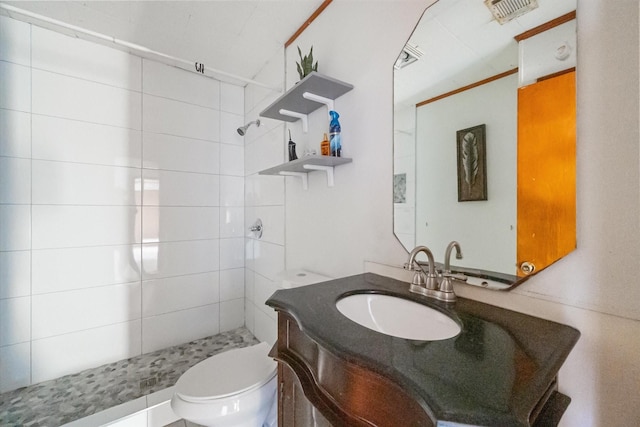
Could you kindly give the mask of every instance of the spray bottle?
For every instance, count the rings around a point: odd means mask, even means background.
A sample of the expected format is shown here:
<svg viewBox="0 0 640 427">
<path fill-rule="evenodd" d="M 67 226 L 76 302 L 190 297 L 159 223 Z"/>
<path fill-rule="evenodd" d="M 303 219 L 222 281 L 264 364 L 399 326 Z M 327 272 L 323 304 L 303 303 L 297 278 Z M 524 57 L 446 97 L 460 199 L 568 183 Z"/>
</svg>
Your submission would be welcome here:
<svg viewBox="0 0 640 427">
<path fill-rule="evenodd" d="M 331 156 L 340 157 L 341 155 L 341 127 L 339 121 L 338 122 L 339 114 L 335 111 L 331 110 L 329 113 L 331 117 L 330 128 L 330 132 L 329 136 L 330 138 L 330 142 Z"/>
</svg>

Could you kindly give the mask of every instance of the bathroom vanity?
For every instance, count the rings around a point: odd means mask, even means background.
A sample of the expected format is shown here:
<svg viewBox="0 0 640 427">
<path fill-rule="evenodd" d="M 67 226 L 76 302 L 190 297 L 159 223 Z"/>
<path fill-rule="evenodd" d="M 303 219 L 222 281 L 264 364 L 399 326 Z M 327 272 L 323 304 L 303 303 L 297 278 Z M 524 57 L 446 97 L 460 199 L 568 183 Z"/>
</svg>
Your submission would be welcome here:
<svg viewBox="0 0 640 427">
<path fill-rule="evenodd" d="M 540 426 L 556 425 L 571 400 L 557 391 L 557 373 L 581 334 L 571 327 L 463 298 L 453 303 L 444 303 L 409 292 L 409 284 L 379 275 L 366 273 L 313 285 L 277 291 L 266 303 L 278 311 L 278 340 L 270 354 L 278 361 L 279 393 L 279 426 L 286 426 L 451 426 L 457 424 L 488 426 Z M 388 335 L 363 327 L 341 314 L 335 303 L 346 296 L 362 293 L 390 295 L 424 304 L 444 314 L 459 324 L 461 331 L 456 337 L 435 341 L 411 340 Z M 430 324 L 416 324 L 415 328 L 430 328 Z"/>
</svg>

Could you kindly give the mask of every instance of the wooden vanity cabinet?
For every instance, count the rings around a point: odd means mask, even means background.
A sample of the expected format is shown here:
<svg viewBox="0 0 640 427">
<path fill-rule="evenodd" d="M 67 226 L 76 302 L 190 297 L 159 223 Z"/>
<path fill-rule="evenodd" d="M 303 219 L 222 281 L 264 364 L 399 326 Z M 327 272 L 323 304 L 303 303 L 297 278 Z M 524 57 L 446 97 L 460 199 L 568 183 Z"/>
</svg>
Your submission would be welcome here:
<svg viewBox="0 0 640 427">
<path fill-rule="evenodd" d="M 278 415 L 280 427 L 331 426 L 401 426 L 430 427 L 436 425 L 416 400 L 397 385 L 386 378 L 356 364 L 334 356 L 309 338 L 300 330 L 294 319 L 285 313 L 278 312 L 278 341 L 270 354 L 278 360 Z"/>
<path fill-rule="evenodd" d="M 278 361 L 279 389 L 278 398 L 280 427 L 337 426 L 413 427 L 457 424 L 482 426 L 529 427 L 556 426 L 571 400 L 557 391 L 557 374 L 581 333 L 569 326 L 463 298 L 452 304 L 427 301 L 409 291 L 406 283 L 369 272 L 314 285 L 278 290 L 266 302 L 278 312 L 278 340 L 269 354 Z M 341 315 L 334 303 L 347 294 L 378 293 L 396 296 L 428 305 L 454 319 L 461 325 L 461 332 L 453 339 L 423 342 L 390 336 L 367 329 Z"/>
<path fill-rule="evenodd" d="M 387 379 L 354 363 L 347 362 L 330 354 L 302 332 L 293 318 L 286 313 L 278 312 L 278 341 L 269 354 L 278 361 L 278 427 L 385 426 L 393 427 L 402 426 L 435 426 L 427 411 L 408 393 Z M 533 427 L 556 427 L 571 400 L 557 391 L 557 383 L 554 382 L 542 397 L 530 420 Z"/>
</svg>

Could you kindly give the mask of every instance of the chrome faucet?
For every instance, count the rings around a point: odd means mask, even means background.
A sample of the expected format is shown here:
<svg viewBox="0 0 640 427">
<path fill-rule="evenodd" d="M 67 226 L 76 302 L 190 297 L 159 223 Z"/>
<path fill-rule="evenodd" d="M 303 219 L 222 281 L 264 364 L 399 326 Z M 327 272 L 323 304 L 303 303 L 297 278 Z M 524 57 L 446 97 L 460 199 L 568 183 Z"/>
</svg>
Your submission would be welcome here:
<svg viewBox="0 0 640 427">
<path fill-rule="evenodd" d="M 418 253 L 423 252 L 427 255 L 428 261 L 428 272 L 425 278 L 422 268 L 419 265 L 413 278 L 412 285 L 423 287 L 427 289 L 438 289 L 438 276 L 435 267 L 435 263 L 433 255 L 429 248 L 425 246 L 417 246 L 411 251 L 408 262 L 404 267 L 412 270 L 415 263 L 415 259 Z"/>
<path fill-rule="evenodd" d="M 448 245 L 445 251 L 445 262 L 439 289 L 444 296 L 446 301 L 455 301 L 456 297 L 454 292 L 452 280 L 458 280 L 462 281 L 466 280 L 466 277 L 452 274 L 450 264 L 451 252 L 455 247 L 456 253 L 456 259 L 462 259 L 461 247 L 457 241 L 451 241 Z"/>
<path fill-rule="evenodd" d="M 459 242 L 453 241 L 447 246 L 445 253 L 445 258 L 444 269 L 440 281 L 436 270 L 434 259 L 432 252 L 425 246 L 417 246 L 410 253 L 408 262 L 405 264 L 405 268 L 411 270 L 416 270 L 409 291 L 446 302 L 454 302 L 456 298 L 453 287 L 452 281 L 457 281 L 464 282 L 467 278 L 463 275 L 458 275 L 452 274 L 450 267 L 450 259 L 452 250 L 456 249 L 456 259 L 462 259 L 461 248 Z M 425 273 L 415 259 L 419 252 L 423 252 L 427 255 L 428 261 L 428 272 L 425 278 Z M 418 268 L 413 268 L 415 264 Z"/>
</svg>

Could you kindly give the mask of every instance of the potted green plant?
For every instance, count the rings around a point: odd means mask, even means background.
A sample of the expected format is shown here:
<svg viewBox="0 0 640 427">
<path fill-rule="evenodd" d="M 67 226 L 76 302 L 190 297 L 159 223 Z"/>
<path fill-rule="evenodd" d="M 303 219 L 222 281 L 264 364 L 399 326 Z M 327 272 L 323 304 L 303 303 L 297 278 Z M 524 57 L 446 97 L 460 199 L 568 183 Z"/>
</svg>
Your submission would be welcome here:
<svg viewBox="0 0 640 427">
<path fill-rule="evenodd" d="M 301 80 L 312 72 L 317 71 L 318 67 L 318 62 L 313 63 L 313 46 L 312 46 L 308 55 L 302 56 L 301 50 L 298 45 L 298 51 L 300 59 L 300 62 L 296 62 L 298 72 Z"/>
</svg>

